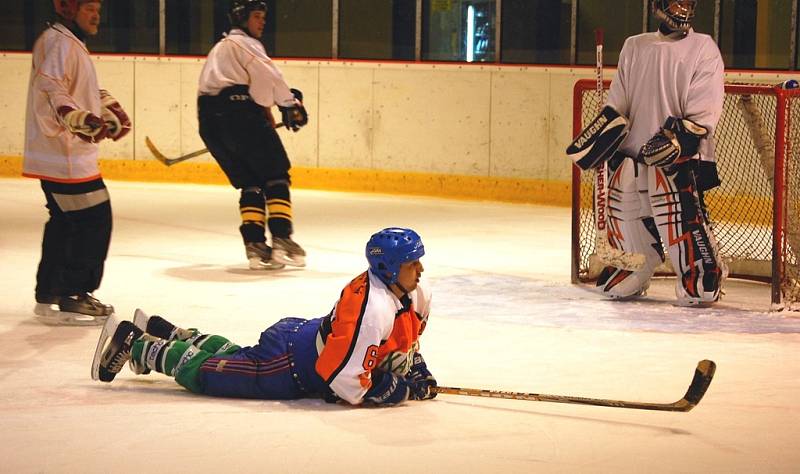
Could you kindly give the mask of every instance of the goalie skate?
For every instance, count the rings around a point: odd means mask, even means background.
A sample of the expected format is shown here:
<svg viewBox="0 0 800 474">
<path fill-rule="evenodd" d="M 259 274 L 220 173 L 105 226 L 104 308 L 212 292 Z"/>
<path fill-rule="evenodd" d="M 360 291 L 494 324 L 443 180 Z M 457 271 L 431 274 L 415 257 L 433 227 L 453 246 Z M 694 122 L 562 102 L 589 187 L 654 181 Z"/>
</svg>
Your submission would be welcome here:
<svg viewBox="0 0 800 474">
<path fill-rule="evenodd" d="M 94 355 L 92 367 L 92 379 L 107 382 L 111 382 L 130 358 L 132 344 L 145 333 L 130 321 L 119 321 L 113 316 L 108 318 L 101 332 Z"/>
</svg>

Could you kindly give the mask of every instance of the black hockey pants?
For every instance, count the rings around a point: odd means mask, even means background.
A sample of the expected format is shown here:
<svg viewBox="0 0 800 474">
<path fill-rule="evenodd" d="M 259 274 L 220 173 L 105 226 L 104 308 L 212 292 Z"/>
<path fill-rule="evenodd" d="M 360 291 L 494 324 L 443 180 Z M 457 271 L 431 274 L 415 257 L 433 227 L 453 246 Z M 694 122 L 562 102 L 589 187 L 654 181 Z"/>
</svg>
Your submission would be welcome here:
<svg viewBox="0 0 800 474">
<path fill-rule="evenodd" d="M 290 162 L 279 136 L 267 118 L 264 108 L 252 101 L 246 86 L 234 86 L 223 90 L 218 96 L 198 96 L 198 109 L 199 133 L 206 146 L 227 176 L 231 184 L 238 189 L 250 187 L 265 187 L 268 182 L 279 180 L 289 180 Z"/>
<path fill-rule="evenodd" d="M 37 297 L 69 296 L 96 290 L 100 284 L 109 247 L 112 228 L 112 214 L 108 191 L 102 179 L 98 179 L 82 183 L 60 183 L 42 180 L 40 184 L 45 195 L 50 217 L 44 228 L 41 260 L 38 266 L 36 292 Z"/>
</svg>

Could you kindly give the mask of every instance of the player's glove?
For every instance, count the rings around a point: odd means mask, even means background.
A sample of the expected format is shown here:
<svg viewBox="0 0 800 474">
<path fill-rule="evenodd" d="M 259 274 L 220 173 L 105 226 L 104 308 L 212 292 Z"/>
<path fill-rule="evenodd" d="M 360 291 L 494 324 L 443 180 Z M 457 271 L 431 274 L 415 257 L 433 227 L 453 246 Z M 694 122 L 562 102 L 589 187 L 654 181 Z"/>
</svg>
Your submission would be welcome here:
<svg viewBox="0 0 800 474">
<path fill-rule="evenodd" d="M 399 404 L 403 402 L 409 398 L 411 391 L 408 383 L 405 379 L 390 372 L 372 371 L 372 386 L 365 394 L 364 399 L 383 406 L 391 406 Z"/>
<path fill-rule="evenodd" d="M 108 130 L 107 136 L 115 142 L 125 136 L 130 130 L 132 125 L 128 116 L 118 101 L 114 98 L 105 90 L 100 89 L 100 93 L 102 109 L 102 118 L 105 123 Z"/>
<path fill-rule="evenodd" d="M 290 89 L 295 98 L 295 101 L 293 105 L 285 107 L 279 106 L 278 107 L 282 115 L 282 120 L 286 128 L 296 132 L 308 123 L 308 114 L 302 103 L 303 95 L 301 91 L 297 89 Z"/>
<path fill-rule="evenodd" d="M 437 386 L 436 380 L 428 369 L 423 357 L 419 352 L 415 352 L 413 358 L 413 363 L 409 371 L 406 376 L 406 381 L 408 382 L 411 392 L 411 398 L 415 400 L 423 400 L 435 398 L 438 394 L 430 389 Z"/>
<path fill-rule="evenodd" d="M 698 151 L 700 140 L 706 137 L 708 133 L 708 129 L 690 120 L 673 117 L 668 117 L 661 130 L 654 135 L 641 149 L 637 157 L 638 161 L 650 166 L 664 168 L 668 175 L 675 171 L 676 166 L 691 159 Z"/>
<path fill-rule="evenodd" d="M 58 119 L 62 126 L 68 131 L 84 141 L 91 143 L 97 143 L 107 136 L 108 130 L 103 120 L 90 112 L 85 110 L 77 110 L 70 106 L 61 106 L 56 110 Z"/>
</svg>

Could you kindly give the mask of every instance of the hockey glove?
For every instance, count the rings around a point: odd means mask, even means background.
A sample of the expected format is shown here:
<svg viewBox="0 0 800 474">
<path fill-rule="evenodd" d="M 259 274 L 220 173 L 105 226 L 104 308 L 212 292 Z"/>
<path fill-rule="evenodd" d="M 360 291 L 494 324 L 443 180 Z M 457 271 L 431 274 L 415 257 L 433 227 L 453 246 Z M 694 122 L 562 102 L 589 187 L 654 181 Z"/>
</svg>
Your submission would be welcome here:
<svg viewBox="0 0 800 474">
<path fill-rule="evenodd" d="M 423 400 L 435 398 L 437 393 L 430 390 L 438 385 L 436 380 L 428 369 L 423 357 L 419 352 L 415 352 L 413 358 L 413 363 L 411 368 L 406 377 L 408 383 L 411 390 L 411 398 L 414 400 Z"/>
<path fill-rule="evenodd" d="M 282 115 L 282 120 L 286 128 L 296 132 L 308 123 L 308 114 L 302 103 L 303 96 L 302 92 L 297 89 L 290 89 L 295 98 L 295 102 L 293 105 L 285 107 L 279 106 L 278 107 Z"/>
<path fill-rule="evenodd" d="M 107 91 L 101 89 L 100 93 L 102 108 L 102 118 L 108 129 L 108 137 L 115 141 L 119 140 L 127 134 L 130 130 L 132 125 L 130 119 L 117 100 L 110 95 Z"/>
<path fill-rule="evenodd" d="M 364 399 L 383 406 L 391 406 L 399 404 L 408 399 L 411 391 L 409 385 L 405 379 L 388 372 L 372 371 L 372 386 L 365 394 Z"/>
<path fill-rule="evenodd" d="M 65 129 L 82 140 L 91 143 L 97 143 L 107 136 L 108 130 L 103 120 L 90 112 L 85 110 L 77 110 L 69 106 L 62 106 L 57 109 L 57 116 L 59 121 Z"/>
<path fill-rule="evenodd" d="M 690 120 L 673 117 L 668 117 L 661 130 L 652 137 L 641 149 L 636 161 L 652 166 L 664 168 L 666 173 L 671 175 L 677 165 L 687 161 L 697 154 L 700 142 L 708 133 L 708 129 Z"/>
</svg>

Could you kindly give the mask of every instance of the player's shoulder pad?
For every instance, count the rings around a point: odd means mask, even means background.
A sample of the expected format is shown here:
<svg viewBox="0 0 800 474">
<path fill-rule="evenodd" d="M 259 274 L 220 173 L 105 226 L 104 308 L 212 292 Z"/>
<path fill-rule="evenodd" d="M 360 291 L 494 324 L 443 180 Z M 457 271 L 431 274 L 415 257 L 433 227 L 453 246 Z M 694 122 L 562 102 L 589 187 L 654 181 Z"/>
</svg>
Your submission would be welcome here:
<svg viewBox="0 0 800 474">
<path fill-rule="evenodd" d="M 566 150 L 567 154 L 577 166 L 584 170 L 588 170 L 596 167 L 606 160 L 610 158 L 619 147 L 629 131 L 629 120 L 610 106 L 605 106 L 594 120 L 579 134 Z"/>
</svg>

